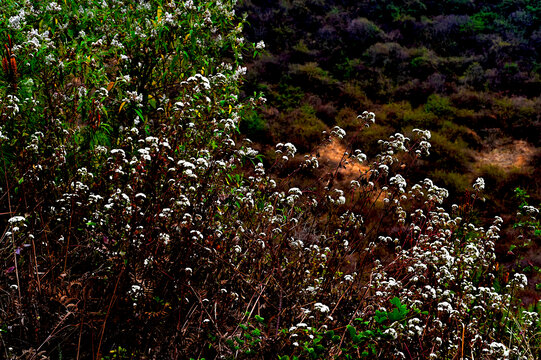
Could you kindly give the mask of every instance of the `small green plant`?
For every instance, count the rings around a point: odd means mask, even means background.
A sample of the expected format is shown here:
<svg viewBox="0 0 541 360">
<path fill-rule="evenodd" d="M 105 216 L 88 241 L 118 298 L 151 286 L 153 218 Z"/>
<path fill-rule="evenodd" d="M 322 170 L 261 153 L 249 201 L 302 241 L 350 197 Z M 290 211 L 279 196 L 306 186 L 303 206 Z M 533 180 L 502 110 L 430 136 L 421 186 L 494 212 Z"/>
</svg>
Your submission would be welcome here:
<svg viewBox="0 0 541 360">
<path fill-rule="evenodd" d="M 527 192 L 527 191 L 519 187 L 515 188 L 515 196 L 519 203 L 519 210 L 517 222 L 514 225 L 515 228 L 518 228 L 523 230 L 537 238 L 541 237 L 541 224 L 539 218 L 539 208 L 530 205 L 528 200 L 530 197 Z"/>
<path fill-rule="evenodd" d="M 255 315 L 252 320 L 249 313 L 244 314 L 250 319 L 245 323 L 237 325 L 239 330 L 236 335 L 225 340 L 225 344 L 229 347 L 233 354 L 235 359 L 240 358 L 249 358 L 255 356 L 260 352 L 262 344 L 262 340 L 265 339 L 265 319 L 259 315 Z"/>
<path fill-rule="evenodd" d="M 102 360 L 107 360 L 116 359 L 120 360 L 127 359 L 131 359 L 133 358 L 133 354 L 130 355 L 129 351 L 121 346 L 118 346 L 117 348 L 110 350 L 108 355 L 102 357 Z"/>
<path fill-rule="evenodd" d="M 395 297 L 389 301 L 395 306 L 391 312 L 376 310 L 375 316 L 374 320 L 379 324 L 385 323 L 388 319 L 391 323 L 397 321 L 399 322 L 405 319 L 409 311 L 405 305 L 403 305 L 398 297 Z"/>
</svg>

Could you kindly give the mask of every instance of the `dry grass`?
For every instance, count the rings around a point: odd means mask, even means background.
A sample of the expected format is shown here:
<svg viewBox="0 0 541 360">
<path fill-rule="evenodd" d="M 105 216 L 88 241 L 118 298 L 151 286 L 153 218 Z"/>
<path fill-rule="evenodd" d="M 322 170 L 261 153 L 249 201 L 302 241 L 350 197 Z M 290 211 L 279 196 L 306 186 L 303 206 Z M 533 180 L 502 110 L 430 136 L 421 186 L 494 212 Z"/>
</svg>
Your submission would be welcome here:
<svg viewBox="0 0 541 360">
<path fill-rule="evenodd" d="M 524 140 L 515 140 L 500 144 L 499 144 L 492 148 L 475 154 L 476 164 L 478 168 L 484 165 L 492 165 L 500 167 L 504 170 L 508 171 L 514 168 L 524 168 L 529 167 L 532 160 L 539 150 L 536 147 Z"/>
<path fill-rule="evenodd" d="M 319 162 L 322 168 L 332 171 L 339 167 L 338 172 L 340 181 L 347 182 L 358 178 L 360 175 L 365 173 L 370 167 L 357 161 L 344 157 L 344 153 L 347 151 L 345 146 L 340 141 L 334 141 L 330 143 L 320 146 L 317 150 L 320 156 Z M 342 160 L 341 166 L 339 165 Z"/>
</svg>

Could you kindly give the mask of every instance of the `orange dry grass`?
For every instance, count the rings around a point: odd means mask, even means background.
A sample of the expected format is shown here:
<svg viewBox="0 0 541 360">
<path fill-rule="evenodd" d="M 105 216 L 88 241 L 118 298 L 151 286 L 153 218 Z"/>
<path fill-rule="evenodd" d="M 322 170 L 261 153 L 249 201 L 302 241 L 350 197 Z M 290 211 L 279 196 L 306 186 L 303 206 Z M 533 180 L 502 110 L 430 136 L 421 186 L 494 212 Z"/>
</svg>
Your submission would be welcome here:
<svg viewBox="0 0 541 360">
<path fill-rule="evenodd" d="M 323 169 L 329 169 L 327 170 L 334 172 L 338 166 L 343 156 L 346 151 L 346 147 L 338 141 L 335 140 L 329 144 L 324 145 L 317 149 L 320 156 L 319 161 Z M 338 173 L 343 182 L 348 182 L 359 177 L 360 175 L 365 173 L 369 168 L 369 167 L 353 159 L 348 159 L 348 156 L 345 156 L 339 169 Z"/>
<path fill-rule="evenodd" d="M 531 144 L 523 140 L 515 140 L 510 143 L 498 146 L 491 150 L 482 152 L 476 154 L 477 166 L 488 165 L 494 165 L 506 170 L 510 170 L 513 168 L 524 168 L 528 166 L 538 150 Z"/>
</svg>

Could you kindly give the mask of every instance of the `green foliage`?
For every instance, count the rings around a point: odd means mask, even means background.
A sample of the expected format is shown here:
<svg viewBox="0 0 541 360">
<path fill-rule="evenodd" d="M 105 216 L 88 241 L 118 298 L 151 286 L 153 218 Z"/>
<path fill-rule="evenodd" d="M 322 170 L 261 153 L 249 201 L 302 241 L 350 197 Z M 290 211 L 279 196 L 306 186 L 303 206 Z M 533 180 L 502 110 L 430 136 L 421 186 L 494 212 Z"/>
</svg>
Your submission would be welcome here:
<svg viewBox="0 0 541 360">
<path fill-rule="evenodd" d="M 117 359 L 131 359 L 134 355 L 135 354 L 130 354 L 127 349 L 123 348 L 122 346 L 118 346 L 118 347 L 109 351 L 109 355 L 107 355 L 101 358 L 102 360 Z"/>
<path fill-rule="evenodd" d="M 465 143 L 471 148 L 476 150 L 481 147 L 483 142 L 480 136 L 476 132 L 472 130 L 468 127 L 463 125 L 459 125 L 454 122 L 449 120 L 442 121 L 441 132 L 445 134 L 447 138 L 451 141 L 457 141 Z"/>
<path fill-rule="evenodd" d="M 450 191 L 451 195 L 454 197 L 465 192 L 469 189 L 470 185 L 470 181 L 469 176 L 464 174 L 450 171 L 440 170 L 438 169 L 430 172 L 430 177 Z"/>
<path fill-rule="evenodd" d="M 311 88 L 312 87 L 316 89 L 327 89 L 332 88 L 337 81 L 331 76 L 329 72 L 320 68 L 316 62 L 309 62 L 302 64 L 292 64 L 290 67 L 290 73 L 292 77 L 298 84 L 305 86 L 309 83 Z"/>
<path fill-rule="evenodd" d="M 366 148 L 366 154 L 370 156 L 374 156 L 378 153 L 379 147 L 378 141 L 383 138 L 386 138 L 393 133 L 394 128 L 390 126 L 383 126 L 377 123 L 376 125 L 364 130 L 359 136 L 353 144 L 354 148 Z"/>
<path fill-rule="evenodd" d="M 203 165 L 219 152 L 225 157 L 231 148 L 229 134 L 237 130 L 240 113 L 251 114 L 250 107 L 237 101 L 243 68 L 238 68 L 241 56 L 256 50 L 255 45 L 239 42 L 243 20 L 235 17 L 231 1 L 186 3 L 151 1 L 143 3 L 113 2 L 105 7 L 96 2 L 46 2 L 20 5 L 13 1 L 1 2 L 0 28 L 10 64 L 2 68 L 0 79 L 0 145 L 2 149 L 2 205 L 13 219 L 25 218 L 25 233 L 13 236 L 10 245 L 1 247 L 2 256 L 11 259 L 1 285 L 14 293 L 2 296 L 2 311 L 1 322 L 14 330 L 1 337 L 18 356 L 26 352 L 32 356 L 62 353 L 63 357 L 140 358 L 142 347 L 155 347 L 158 340 L 138 336 L 138 329 L 149 328 L 169 317 L 171 307 L 189 297 L 184 288 L 175 294 L 167 293 L 173 284 L 165 284 L 156 274 L 179 273 L 163 263 L 152 273 L 153 253 L 160 259 L 189 251 L 183 241 L 167 246 L 171 226 L 163 217 L 181 205 L 171 202 L 180 195 L 170 187 L 168 174 L 177 167 L 187 180 L 193 169 L 182 167 L 183 162 L 195 156 Z M 198 197 L 209 205 L 215 200 L 202 197 L 223 192 L 217 188 L 227 182 L 224 173 L 214 168 L 212 174 L 217 181 Z M 35 304 L 32 311 L 14 311 L 15 299 L 25 306 L 39 293 L 43 302 Z M 80 339 L 66 346 L 65 341 L 76 327 Z M 198 341 L 188 337 L 184 341 L 186 352 Z M 130 282 L 136 278 L 146 282 L 146 289 Z M 130 335 L 117 324 L 139 324 L 129 327 Z M 199 268 L 193 264 L 176 261 L 177 266 Z M 38 330 L 26 337 L 25 325 Z M 217 210 L 207 218 L 218 220 L 221 213 Z M 139 210 L 148 195 L 154 200 Z M 163 329 L 177 327 L 164 320 Z M 31 261 L 34 271 L 24 270 Z M 212 357 L 213 346 L 204 350 Z M 110 309 L 116 321 L 109 321 Z M 148 286 L 161 289 L 153 293 Z M 39 239 L 31 233 L 45 235 Z M 37 279 L 37 269 L 43 272 Z M 90 320 L 97 326 L 88 326 Z"/>
<path fill-rule="evenodd" d="M 357 78 L 358 74 L 357 68 L 362 65 L 362 61 L 357 58 L 352 59 L 346 58 L 343 63 L 336 64 L 336 72 L 342 77 L 347 80 L 351 80 Z"/>
<path fill-rule="evenodd" d="M 541 238 L 541 223 L 539 219 L 539 207 L 534 207 L 529 204 L 529 200 L 530 196 L 528 194 L 524 189 L 518 187 L 514 190 L 515 194 L 515 198 L 519 201 L 519 214 L 520 216 L 517 222 L 513 225 L 515 228 L 519 228 L 532 235 L 536 238 Z"/>
<path fill-rule="evenodd" d="M 343 108 L 337 113 L 335 120 L 336 125 L 342 128 L 347 131 L 353 131 L 358 129 L 359 125 L 359 121 L 358 121 L 356 112 L 350 108 Z"/>
<path fill-rule="evenodd" d="M 316 116 L 314 107 L 305 103 L 300 109 L 296 109 L 284 115 L 283 119 L 281 119 L 276 128 L 273 128 L 273 133 L 277 135 L 278 138 L 289 138 L 302 151 L 309 149 L 316 145 L 321 137 L 321 133 L 327 128 L 324 122 Z M 281 125 L 288 124 L 288 126 L 283 126 Z"/>
<path fill-rule="evenodd" d="M 466 168 L 471 159 L 466 147 L 465 144 L 458 139 L 452 142 L 445 137 L 445 135 L 438 132 L 432 134 L 432 144 L 431 157 L 438 168 L 455 172 L 463 172 Z"/>
<path fill-rule="evenodd" d="M 484 178 L 488 186 L 496 191 L 501 190 L 500 187 L 503 187 L 506 192 L 505 186 L 508 182 L 509 175 L 500 167 L 495 165 L 488 164 L 481 167 L 479 171 L 480 175 Z"/>
<path fill-rule="evenodd" d="M 267 129 L 267 125 L 258 113 L 254 111 L 245 114 L 241 119 L 239 130 L 244 134 L 245 134 L 251 138 L 262 139 L 265 134 Z"/>
<path fill-rule="evenodd" d="M 471 17 L 469 22 L 462 27 L 462 31 L 471 31 L 477 33 L 488 31 L 494 31 L 496 24 L 501 23 L 502 21 L 499 15 L 493 12 L 488 12 L 482 11 L 475 14 Z"/>
<path fill-rule="evenodd" d="M 413 110 L 408 110 L 403 113 L 403 117 L 401 127 L 402 129 L 408 127 L 420 128 L 434 130 L 439 128 L 442 120 L 435 114 L 424 109 L 420 107 Z"/>
<path fill-rule="evenodd" d="M 258 355 L 262 346 L 261 342 L 265 339 L 264 333 L 265 323 L 265 319 L 259 315 L 254 316 L 255 323 L 250 319 L 244 324 L 239 324 L 238 327 L 241 330 L 235 335 L 225 340 L 225 344 L 230 348 L 235 355 L 235 358 L 250 358 Z M 245 314 L 249 317 L 249 313 Z"/>
<path fill-rule="evenodd" d="M 453 109 L 450 102 L 448 98 L 442 97 L 436 94 L 433 94 L 428 97 L 427 102 L 424 107 L 425 111 L 434 114 L 439 117 L 451 117 L 454 113 Z"/>
<path fill-rule="evenodd" d="M 276 103 L 281 105 L 285 109 L 293 109 L 299 107 L 300 104 L 305 95 L 301 87 L 288 85 L 282 84 L 278 87 L 278 91 L 275 95 Z"/>
<path fill-rule="evenodd" d="M 283 74 L 284 70 L 257 69 L 253 82 L 263 79 L 274 101 L 272 112 L 265 112 L 264 118 L 272 130 L 278 122 L 280 128 L 289 127 L 287 131 L 271 131 L 277 141 L 287 141 L 285 134 L 299 132 L 299 127 L 289 120 L 289 115 L 311 97 L 318 97 L 323 104 L 332 104 L 339 115 L 343 109 L 373 109 L 384 122 L 398 131 L 410 126 L 440 131 L 450 142 L 468 146 L 468 150 L 480 150 L 484 129 L 497 128 L 518 139 L 527 139 L 533 143 L 537 141 L 533 135 L 539 132 L 536 112 L 522 105 L 539 97 L 539 80 L 534 69 L 537 63 L 535 19 L 539 19 L 539 7 L 532 1 L 509 2 L 501 0 L 496 2 L 457 0 L 436 2 L 410 1 L 346 2 L 244 2 L 240 9 L 247 10 L 250 25 L 246 36 L 254 41 L 265 39 L 275 59 L 289 69 L 288 74 L 272 78 L 268 74 Z M 452 171 L 457 172 L 477 167 L 473 159 L 465 157 L 467 161 Z M 359 132 L 355 125 L 334 116 L 349 132 Z M 448 170 L 434 156 L 427 164 L 442 171 Z M 449 122 L 469 128 L 475 133 L 450 126 Z M 330 127 L 336 124 L 321 116 L 317 116 Z M 499 103 L 514 103 L 511 108 Z M 456 155 L 454 149 L 450 149 L 452 159 Z M 303 143 L 303 149 L 312 148 Z M 445 156 L 444 150 L 437 155 Z"/>
<path fill-rule="evenodd" d="M 399 322 L 404 320 L 409 312 L 406 306 L 402 304 L 399 298 L 395 297 L 389 301 L 396 307 L 391 312 L 383 311 L 376 310 L 375 316 L 374 320 L 379 324 L 386 322 L 388 320 L 392 322 L 398 321 Z"/>
</svg>

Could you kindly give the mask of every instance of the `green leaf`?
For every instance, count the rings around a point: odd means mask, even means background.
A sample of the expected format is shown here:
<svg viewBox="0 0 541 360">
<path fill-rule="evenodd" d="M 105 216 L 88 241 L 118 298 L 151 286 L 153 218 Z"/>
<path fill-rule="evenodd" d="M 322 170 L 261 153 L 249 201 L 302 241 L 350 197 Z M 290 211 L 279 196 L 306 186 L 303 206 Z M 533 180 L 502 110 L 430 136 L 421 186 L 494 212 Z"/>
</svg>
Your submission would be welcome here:
<svg viewBox="0 0 541 360">
<path fill-rule="evenodd" d="M 362 333 L 367 337 L 372 337 L 374 336 L 374 332 L 370 330 L 367 330 Z"/>
<path fill-rule="evenodd" d="M 351 325 L 347 325 L 347 327 L 346 328 L 351 338 L 354 338 L 357 334 L 356 328 L 355 327 Z"/>
<path fill-rule="evenodd" d="M 387 320 L 388 318 L 387 312 L 383 311 L 376 310 L 375 316 L 374 318 L 377 323 L 380 324 Z"/>
<path fill-rule="evenodd" d="M 139 117 L 143 122 L 145 121 L 142 111 L 139 109 L 135 108 L 134 110 Z"/>
<path fill-rule="evenodd" d="M 394 297 L 390 302 L 397 307 L 388 315 L 388 316 L 391 321 L 400 321 L 404 319 L 408 313 L 409 311 L 405 305 L 403 305 L 398 297 Z"/>
</svg>

